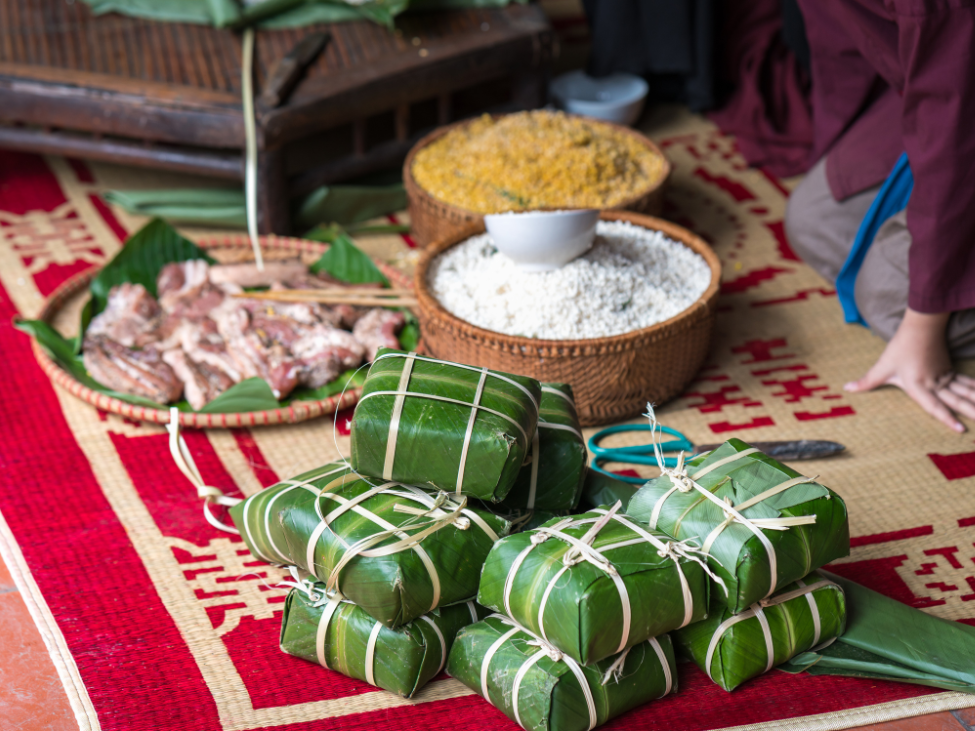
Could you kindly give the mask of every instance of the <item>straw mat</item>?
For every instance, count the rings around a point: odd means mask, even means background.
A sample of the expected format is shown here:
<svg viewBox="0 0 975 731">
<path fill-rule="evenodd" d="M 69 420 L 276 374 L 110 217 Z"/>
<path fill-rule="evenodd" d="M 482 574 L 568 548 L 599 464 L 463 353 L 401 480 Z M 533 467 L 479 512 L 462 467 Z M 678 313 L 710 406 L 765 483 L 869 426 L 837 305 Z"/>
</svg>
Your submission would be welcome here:
<svg viewBox="0 0 975 731">
<path fill-rule="evenodd" d="M 141 221 L 105 206 L 95 193 L 105 187 L 187 184 L 161 175 L 0 150 L 0 463 L 0 549 L 33 613 L 83 729 L 124 730 L 389 729 L 462 727 L 482 731 L 514 728 L 506 718 L 450 678 L 438 679 L 411 702 L 281 653 L 277 644 L 283 590 L 272 587 L 281 573 L 254 560 L 238 539 L 206 525 L 193 489 L 171 463 L 163 429 L 102 413 L 50 385 L 32 358 L 28 339 L 9 324 L 16 313 L 31 317 L 54 287 L 79 270 L 105 262 Z M 662 410 L 663 421 L 700 442 L 800 437 L 838 439 L 849 447 L 846 456 L 803 466 L 847 498 L 855 548 L 835 570 L 937 615 L 975 624 L 975 490 L 975 449 L 971 435 L 951 435 L 893 389 L 851 398 L 840 385 L 864 372 L 883 346 L 864 329 L 843 325 L 834 292 L 791 254 L 781 228 L 787 191 L 780 182 L 745 167 L 732 142 L 706 121 L 670 110 L 651 121 L 653 134 L 676 165 L 667 215 L 712 240 L 725 265 L 724 295 L 711 360 L 683 397 Z M 769 674 L 728 695 L 690 665 L 683 665 L 677 694 L 629 713 L 606 726 L 614 730 L 685 731 L 725 728 L 834 729 L 975 704 L 975 699 L 901 684 Z M 207 482 L 242 496 L 348 451 L 347 414 L 303 424 L 262 429 L 190 432 L 186 439 Z M 371 253 L 409 269 L 412 254 L 401 237 L 363 241 Z"/>
</svg>

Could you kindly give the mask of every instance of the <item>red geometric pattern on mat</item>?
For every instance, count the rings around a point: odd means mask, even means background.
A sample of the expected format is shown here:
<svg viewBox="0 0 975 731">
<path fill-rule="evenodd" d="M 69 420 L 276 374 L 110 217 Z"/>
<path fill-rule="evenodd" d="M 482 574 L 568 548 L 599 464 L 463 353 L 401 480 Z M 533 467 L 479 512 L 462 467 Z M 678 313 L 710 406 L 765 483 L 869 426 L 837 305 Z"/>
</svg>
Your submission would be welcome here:
<svg viewBox="0 0 975 731">
<path fill-rule="evenodd" d="M 952 454 L 942 454 L 932 453 L 927 455 L 947 480 L 951 481 L 975 476 L 975 451 Z"/>
<path fill-rule="evenodd" d="M 724 295 L 741 293 L 758 286 L 764 282 L 775 279 L 779 274 L 790 273 L 794 270 L 771 266 L 754 270 L 729 281 L 722 282 L 721 287 L 721 293 Z"/>
<path fill-rule="evenodd" d="M 0 492 L 0 508 L 77 665 L 103 729 L 137 731 L 148 729 L 199 731 L 220 728 L 212 689 L 207 687 L 190 651 L 149 577 L 133 542 L 142 538 L 127 534 L 66 421 L 56 394 L 31 355 L 28 338 L 12 328 L 11 319 L 16 313 L 9 297 L 0 285 L 0 381 L 6 413 L 0 421 L 0 457 L 6 488 Z M 606 727 L 622 731 L 680 729 L 698 731 L 732 723 L 757 723 L 920 696 L 937 691 L 895 683 L 771 673 L 728 695 L 688 663 L 679 666 L 680 693 L 628 713 Z M 264 573 L 259 563 L 241 554 L 239 541 L 204 524 L 194 489 L 172 466 L 164 435 L 133 436 L 113 433 L 110 440 L 156 526 L 173 541 L 172 554 L 184 581 L 201 583 L 223 577 L 209 565 L 222 554 Z M 233 581 L 228 581 L 227 605 L 207 607 L 216 628 L 235 617 L 236 625 L 221 637 L 257 708 L 275 708 L 322 697 L 326 691 L 340 698 L 372 693 L 356 682 L 278 652 L 276 643 L 278 611 L 264 603 L 271 615 L 264 619 L 236 615 Z M 373 711 L 275 728 L 318 730 L 444 728 L 460 720 L 480 731 L 515 728 L 503 715 L 474 695 L 412 706 Z M 0 151 L 0 209 L 21 213 L 55 209 L 65 197 L 41 158 Z M 895 571 L 902 557 L 841 565 L 834 569 L 910 604 L 918 602 Z M 206 479 L 226 490 L 235 487 L 205 434 L 189 432 L 186 439 Z M 757 363 L 794 357 L 777 353 L 786 346 L 785 340 L 750 341 L 736 350 Z M 271 478 L 244 435 L 236 440 L 263 484 Z M 347 413 L 337 417 L 340 432 Z M 728 143 L 720 154 L 731 155 Z"/>
</svg>

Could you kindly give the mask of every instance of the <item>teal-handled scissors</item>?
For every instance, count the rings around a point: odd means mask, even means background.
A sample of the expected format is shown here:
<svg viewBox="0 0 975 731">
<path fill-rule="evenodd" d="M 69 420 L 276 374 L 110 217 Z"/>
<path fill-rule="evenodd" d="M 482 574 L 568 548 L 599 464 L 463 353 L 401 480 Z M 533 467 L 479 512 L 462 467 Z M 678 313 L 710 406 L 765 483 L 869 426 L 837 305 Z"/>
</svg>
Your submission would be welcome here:
<svg viewBox="0 0 975 731">
<path fill-rule="evenodd" d="M 602 468 L 602 464 L 609 462 L 657 466 L 653 443 L 624 447 L 601 447 L 599 441 L 613 434 L 642 431 L 652 432 L 654 427 L 649 424 L 625 424 L 607 427 L 601 430 L 589 439 L 588 446 L 594 457 L 590 468 L 597 472 L 633 484 L 644 484 L 648 479 L 611 473 Z M 662 453 L 679 452 L 683 451 L 689 454 L 694 451 L 694 445 L 685 435 L 675 429 L 664 426 L 656 426 L 659 432 L 676 438 L 672 440 L 659 443 Z M 665 466 L 672 468 L 677 465 L 677 457 L 664 457 Z"/>
<path fill-rule="evenodd" d="M 629 432 L 652 432 L 654 427 L 649 424 L 624 424 L 611 426 L 600 430 L 589 439 L 588 446 L 594 456 L 590 468 L 599 473 L 633 484 L 645 484 L 646 478 L 626 476 L 609 472 L 601 466 L 607 462 L 653 466 L 657 466 L 653 443 L 624 447 L 601 447 L 600 442 L 610 435 Z M 800 439 L 783 441 L 751 442 L 752 446 L 779 460 L 798 460 L 823 458 L 835 455 L 845 450 L 845 445 L 833 441 Z M 716 449 L 720 444 L 695 445 L 682 433 L 672 428 L 658 425 L 659 432 L 676 438 L 658 444 L 663 454 L 685 452 L 688 458 Z M 676 467 L 678 457 L 664 456 L 665 467 Z"/>
</svg>

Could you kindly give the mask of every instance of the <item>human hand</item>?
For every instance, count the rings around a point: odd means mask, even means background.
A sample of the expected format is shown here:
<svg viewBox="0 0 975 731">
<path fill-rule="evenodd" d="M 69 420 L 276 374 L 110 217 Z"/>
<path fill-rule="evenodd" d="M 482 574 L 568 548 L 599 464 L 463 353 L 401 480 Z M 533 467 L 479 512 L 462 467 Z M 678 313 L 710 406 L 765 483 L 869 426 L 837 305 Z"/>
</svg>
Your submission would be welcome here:
<svg viewBox="0 0 975 731">
<path fill-rule="evenodd" d="M 874 366 L 863 377 L 844 386 L 845 390 L 851 392 L 869 391 L 886 384 L 900 388 L 927 412 L 958 433 L 966 430 L 955 414 L 975 419 L 975 379 L 953 372 L 944 333 L 950 313 L 934 314 L 921 313 L 908 309 L 897 331 Z"/>
</svg>

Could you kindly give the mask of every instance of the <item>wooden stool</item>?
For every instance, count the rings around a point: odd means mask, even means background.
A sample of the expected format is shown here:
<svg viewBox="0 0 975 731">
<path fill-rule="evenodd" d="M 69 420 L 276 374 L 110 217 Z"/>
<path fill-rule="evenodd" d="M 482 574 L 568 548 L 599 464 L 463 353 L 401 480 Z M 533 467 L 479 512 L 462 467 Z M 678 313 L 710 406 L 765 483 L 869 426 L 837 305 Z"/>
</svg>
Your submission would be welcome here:
<svg viewBox="0 0 975 731">
<path fill-rule="evenodd" d="M 328 30 L 332 40 L 285 104 L 258 117 L 259 181 L 259 224 L 261 232 L 289 234 L 289 200 L 322 185 L 398 165 L 414 141 L 432 127 L 479 111 L 530 108 L 544 104 L 545 72 L 554 44 L 549 24 L 537 5 L 512 5 L 505 8 L 401 15 L 394 33 L 366 21 L 257 32 L 255 73 L 257 94 L 273 65 L 309 32 Z M 229 31 L 191 24 L 161 23 L 112 14 L 95 17 L 81 1 L 47 0 L 0 0 L 0 146 L 47 154 L 56 154 L 182 171 L 243 181 L 244 126 L 241 105 L 241 37 Z"/>
</svg>

